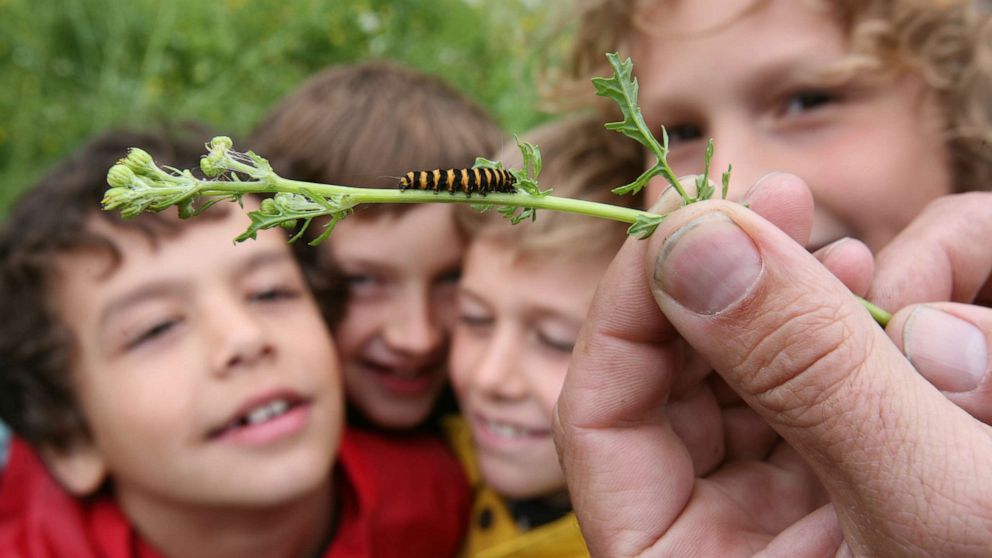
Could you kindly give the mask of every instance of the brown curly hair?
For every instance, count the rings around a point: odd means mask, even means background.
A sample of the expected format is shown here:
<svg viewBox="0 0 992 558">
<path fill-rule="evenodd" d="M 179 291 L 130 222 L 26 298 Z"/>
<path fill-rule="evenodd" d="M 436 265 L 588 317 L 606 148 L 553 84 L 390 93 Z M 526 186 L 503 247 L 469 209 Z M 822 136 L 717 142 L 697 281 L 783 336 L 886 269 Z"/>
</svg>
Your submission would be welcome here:
<svg viewBox="0 0 992 558">
<path fill-rule="evenodd" d="M 276 105 L 251 134 L 249 142 L 253 150 L 267 158 L 277 173 L 290 179 L 373 188 L 390 188 L 396 186 L 399 177 L 411 170 L 470 167 L 478 156 L 491 156 L 504 139 L 502 130 L 481 107 L 439 78 L 388 61 L 369 61 L 350 65 L 332 66 L 313 76 Z M 401 204 L 384 206 L 382 211 L 399 212 L 410 207 Z"/>
<path fill-rule="evenodd" d="M 855 71 L 866 69 L 874 71 L 910 72 L 921 77 L 938 95 L 946 123 L 945 133 L 952 158 L 955 191 L 988 190 L 992 187 L 992 36 L 992 2 L 984 0 L 807 0 L 828 8 L 848 37 L 852 53 L 838 70 Z M 589 78 L 611 74 L 603 53 L 618 51 L 623 55 L 629 53 L 629 40 L 636 32 L 650 26 L 639 18 L 645 5 L 653 5 L 662 0 L 578 0 L 578 28 L 571 55 L 564 71 L 568 81 L 554 93 L 573 99 L 581 94 L 590 103 Z M 768 0 L 756 0 L 751 8 L 756 8 Z"/>
<path fill-rule="evenodd" d="M 203 127 L 193 125 L 159 134 L 124 131 L 107 132 L 94 137 L 52 170 L 16 202 L 0 227 L 0 327 L 0 418 L 31 445 L 62 451 L 91 437 L 75 396 L 71 371 L 76 342 L 72 334 L 61 322 L 52 292 L 57 277 L 56 260 L 59 255 L 81 250 L 95 249 L 109 256 L 109 270 L 120 264 L 122 255 L 112 239 L 92 231 L 92 219 L 102 219 L 117 229 L 139 230 L 152 244 L 186 226 L 172 216 L 145 214 L 126 222 L 115 213 L 101 211 L 100 202 L 107 187 L 106 171 L 132 147 L 141 146 L 159 163 L 182 168 L 196 167 L 210 133 Z M 340 279 L 326 271 L 318 275 L 303 267 L 323 310 L 342 306 L 328 301 L 342 299 Z M 337 316 L 324 312 L 330 322 Z M 196 219 L 210 218 L 207 213 Z"/>
</svg>

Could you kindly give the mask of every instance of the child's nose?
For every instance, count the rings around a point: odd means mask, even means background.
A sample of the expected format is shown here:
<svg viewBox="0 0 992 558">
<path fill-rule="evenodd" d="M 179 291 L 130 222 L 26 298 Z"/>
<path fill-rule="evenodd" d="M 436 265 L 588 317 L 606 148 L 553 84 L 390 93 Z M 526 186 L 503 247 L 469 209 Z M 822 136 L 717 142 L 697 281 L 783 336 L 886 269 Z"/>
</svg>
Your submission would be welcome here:
<svg viewBox="0 0 992 558">
<path fill-rule="evenodd" d="M 518 335 L 509 328 L 498 328 L 490 341 L 481 359 L 471 374 L 471 384 L 474 388 L 500 399 L 517 399 L 525 395 L 527 388 L 527 383 L 522 369 L 523 363 L 521 352 L 523 341 Z"/>
<path fill-rule="evenodd" d="M 399 351 L 412 354 L 425 354 L 435 351 L 442 345 L 443 339 L 442 325 L 438 322 L 440 318 L 434 315 L 427 292 L 418 291 L 405 292 L 394 307 L 393 315 L 387 317 L 387 322 L 384 332 L 385 340 L 390 347 Z"/>
<path fill-rule="evenodd" d="M 212 369 L 219 374 L 225 374 L 252 367 L 274 353 L 275 348 L 268 336 L 264 327 L 259 318 L 247 309 L 234 307 L 223 310 L 216 309 L 206 318 L 207 326 L 213 333 L 209 337 L 212 341 L 210 349 L 213 353 Z"/>
</svg>

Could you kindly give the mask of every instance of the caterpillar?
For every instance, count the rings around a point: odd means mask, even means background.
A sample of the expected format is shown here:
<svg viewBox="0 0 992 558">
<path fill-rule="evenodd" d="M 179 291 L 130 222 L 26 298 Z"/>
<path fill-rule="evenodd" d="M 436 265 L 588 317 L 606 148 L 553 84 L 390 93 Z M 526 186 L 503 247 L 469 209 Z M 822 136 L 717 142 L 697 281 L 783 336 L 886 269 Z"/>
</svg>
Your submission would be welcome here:
<svg viewBox="0 0 992 558">
<path fill-rule="evenodd" d="M 516 191 L 514 186 L 516 179 L 509 171 L 502 169 L 477 168 L 461 169 L 436 169 L 432 171 L 409 171 L 404 177 L 400 178 L 398 186 L 401 191 L 410 188 L 422 190 L 431 190 L 435 192 L 446 191 L 451 194 L 462 192 L 470 196 L 474 193 L 478 193 L 484 196 L 488 193 L 501 192 L 511 193 Z"/>
</svg>

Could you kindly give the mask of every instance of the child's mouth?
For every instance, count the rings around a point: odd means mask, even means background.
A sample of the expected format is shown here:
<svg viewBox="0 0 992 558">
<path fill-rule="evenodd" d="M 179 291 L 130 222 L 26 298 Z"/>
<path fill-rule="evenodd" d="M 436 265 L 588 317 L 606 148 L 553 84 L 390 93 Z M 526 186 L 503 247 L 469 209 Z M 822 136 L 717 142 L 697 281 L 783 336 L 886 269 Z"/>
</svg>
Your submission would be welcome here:
<svg viewBox="0 0 992 558">
<path fill-rule="evenodd" d="M 301 399 L 293 396 L 283 396 L 270 399 L 249 407 L 227 423 L 209 433 L 208 438 L 212 440 L 223 440 L 252 445 L 269 443 L 295 433 L 304 427 L 309 416 L 310 405 Z"/>
<path fill-rule="evenodd" d="M 406 367 L 385 365 L 371 360 L 365 359 L 362 366 L 375 378 L 377 382 L 391 392 L 403 395 L 421 395 L 429 391 L 434 383 L 436 373 L 436 366 L 430 365 L 412 368 Z"/>
<path fill-rule="evenodd" d="M 491 419 L 477 415 L 473 419 L 473 430 L 478 440 L 489 445 L 503 445 L 547 440 L 551 434 L 550 429 L 541 428 L 537 429 Z"/>
</svg>

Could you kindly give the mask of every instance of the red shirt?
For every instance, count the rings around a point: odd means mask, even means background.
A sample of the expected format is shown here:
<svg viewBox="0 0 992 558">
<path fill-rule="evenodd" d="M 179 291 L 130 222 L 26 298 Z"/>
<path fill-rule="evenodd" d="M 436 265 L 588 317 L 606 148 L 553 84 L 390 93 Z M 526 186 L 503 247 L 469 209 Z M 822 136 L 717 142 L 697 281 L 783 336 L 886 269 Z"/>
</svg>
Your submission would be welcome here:
<svg viewBox="0 0 992 558">
<path fill-rule="evenodd" d="M 441 441 L 425 437 L 386 437 L 355 430 L 346 430 L 338 456 L 339 480 L 336 494 L 340 501 L 337 529 L 323 558 L 413 557 L 436 558 L 455 556 L 460 546 L 467 520 L 470 502 L 468 484 L 458 463 Z M 71 496 L 57 484 L 31 449 L 19 439 L 13 439 L 9 462 L 0 479 L 0 556 L 7 558 L 161 558 L 141 540 L 112 498 L 84 501 Z"/>
</svg>

